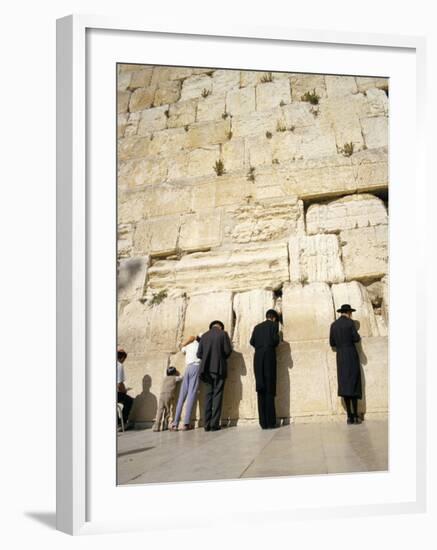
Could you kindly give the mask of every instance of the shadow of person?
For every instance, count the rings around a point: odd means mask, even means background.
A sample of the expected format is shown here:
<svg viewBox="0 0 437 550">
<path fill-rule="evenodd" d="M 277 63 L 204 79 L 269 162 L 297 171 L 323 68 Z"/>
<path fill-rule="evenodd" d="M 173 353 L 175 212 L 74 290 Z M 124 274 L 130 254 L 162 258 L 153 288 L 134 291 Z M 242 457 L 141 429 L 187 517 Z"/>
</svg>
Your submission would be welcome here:
<svg viewBox="0 0 437 550">
<path fill-rule="evenodd" d="M 135 397 L 131 412 L 131 419 L 136 423 L 145 424 L 149 427 L 151 427 L 156 417 L 157 409 L 157 398 L 150 390 L 152 386 L 152 379 L 150 375 L 146 374 L 143 378 L 142 383 L 142 392 Z"/>
<path fill-rule="evenodd" d="M 277 369 L 277 375 L 276 394 L 275 405 L 277 421 L 281 425 L 286 425 L 290 424 L 291 411 L 290 408 L 290 372 L 293 367 L 293 362 L 290 344 L 282 340 L 276 349 Z"/>
<path fill-rule="evenodd" d="M 221 419 L 221 425 L 224 427 L 232 427 L 238 425 L 240 404 L 243 397 L 243 388 L 242 377 L 247 375 L 247 370 L 245 360 L 243 354 L 234 350 L 228 360 L 228 374 L 224 390 L 223 403 Z"/>
</svg>

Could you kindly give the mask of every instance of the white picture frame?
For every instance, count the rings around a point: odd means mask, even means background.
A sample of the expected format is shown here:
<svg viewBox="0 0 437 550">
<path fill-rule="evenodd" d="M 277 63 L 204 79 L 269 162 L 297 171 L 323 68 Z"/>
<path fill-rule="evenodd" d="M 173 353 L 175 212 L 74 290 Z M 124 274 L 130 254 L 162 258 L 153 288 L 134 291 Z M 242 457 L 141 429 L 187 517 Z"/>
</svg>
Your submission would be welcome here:
<svg viewBox="0 0 437 550">
<path fill-rule="evenodd" d="M 110 512 L 100 514 L 96 520 L 90 513 L 90 488 L 95 470 L 91 451 L 91 436 L 105 439 L 105 430 L 100 434 L 90 427 L 88 415 L 93 406 L 90 372 L 93 358 L 93 339 L 90 335 L 91 316 L 96 316 L 96 308 L 91 306 L 93 289 L 90 250 L 95 250 L 95 240 L 103 237 L 91 231 L 94 199 L 89 183 L 94 167 L 90 166 L 87 120 L 92 106 L 88 85 L 90 65 L 88 58 L 91 31 L 103 31 L 116 47 L 117 32 L 136 37 L 148 35 L 163 41 L 181 37 L 196 37 L 200 40 L 219 38 L 225 42 L 276 44 L 316 45 L 320 47 L 359 48 L 364 52 L 379 48 L 413 56 L 416 69 L 414 83 L 416 102 L 405 106 L 415 125 L 416 158 L 412 169 L 415 174 L 415 193 L 425 195 L 424 140 L 425 39 L 421 37 L 344 33 L 278 28 L 246 27 L 210 28 L 182 28 L 126 20 L 92 16 L 75 15 L 58 20 L 57 29 L 57 413 L 57 528 L 69 534 L 169 527 L 146 508 L 128 520 Z M 411 459 L 408 468 L 412 482 L 405 492 L 414 497 L 402 498 L 388 493 L 386 501 L 327 506 L 323 503 L 315 508 L 304 502 L 287 504 L 282 502 L 265 513 L 280 517 L 283 511 L 291 518 L 320 517 L 426 511 L 425 379 L 426 375 L 424 317 L 415 318 L 415 340 L 413 348 L 415 364 L 415 397 L 416 412 L 411 430 L 415 432 L 415 445 L 410 449 Z M 419 283 L 425 273 L 425 254 L 419 239 L 422 221 L 416 211 L 415 218 L 416 230 L 409 245 L 414 246 L 415 303 L 425 302 L 424 289 Z M 150 498 L 183 498 L 183 484 L 149 487 Z M 235 482 L 216 483 L 207 490 L 215 491 L 219 502 L 233 485 L 232 491 L 243 492 Z M 252 510 L 234 516 L 234 522 L 248 517 L 259 518 L 260 508 L 254 505 Z M 260 482 L 252 480 L 247 482 L 247 503 Z M 279 490 L 277 480 L 269 480 L 270 487 L 263 481 L 263 491 Z M 343 481 L 338 477 L 325 484 L 327 492 Z M 193 526 L 205 524 L 206 519 L 201 516 L 189 524 Z M 295 485 L 297 492 L 308 482 L 308 478 L 299 480 Z M 119 488 L 120 499 L 135 488 Z M 196 490 L 200 496 L 206 484 L 196 484 Z M 136 62 L 125 57 L 128 48 L 123 53 L 122 62 Z M 391 166 L 391 175 L 397 174 L 396 165 Z M 108 228 L 112 224 L 110 211 L 107 217 Z M 391 391 L 403 391 L 392 384 Z M 114 378 L 108 373 L 110 387 Z M 391 241 L 392 250 L 396 252 L 395 243 Z M 217 66 L 214 61 L 204 66 Z"/>
</svg>

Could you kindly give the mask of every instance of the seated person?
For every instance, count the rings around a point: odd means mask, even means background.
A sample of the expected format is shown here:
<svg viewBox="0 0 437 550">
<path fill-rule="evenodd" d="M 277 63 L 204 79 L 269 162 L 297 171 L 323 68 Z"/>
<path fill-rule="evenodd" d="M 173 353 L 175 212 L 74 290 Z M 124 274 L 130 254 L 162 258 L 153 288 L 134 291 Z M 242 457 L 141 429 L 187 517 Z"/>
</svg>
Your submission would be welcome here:
<svg viewBox="0 0 437 550">
<path fill-rule="evenodd" d="M 132 397 L 127 394 L 127 389 L 124 384 L 125 376 L 123 364 L 127 357 L 127 353 L 122 349 L 118 349 L 117 354 L 117 376 L 116 381 L 117 387 L 117 403 L 123 403 L 123 420 L 125 429 L 133 429 L 133 424 L 129 422 L 129 417 L 132 406 L 134 401 Z"/>
</svg>

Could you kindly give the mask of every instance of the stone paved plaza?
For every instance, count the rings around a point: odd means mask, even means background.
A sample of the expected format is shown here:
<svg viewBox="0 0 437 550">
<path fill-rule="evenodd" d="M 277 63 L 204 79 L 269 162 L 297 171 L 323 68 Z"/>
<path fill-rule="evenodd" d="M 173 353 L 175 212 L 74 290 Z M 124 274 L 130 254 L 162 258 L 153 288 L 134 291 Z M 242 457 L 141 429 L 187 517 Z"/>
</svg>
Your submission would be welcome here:
<svg viewBox="0 0 437 550">
<path fill-rule="evenodd" d="M 156 433 L 149 429 L 118 433 L 118 484 L 162 483 L 166 482 L 247 478 L 355 472 L 383 471 L 388 469 L 388 421 L 383 419 L 368 419 L 360 425 L 348 425 L 344 422 L 297 423 L 271 430 L 262 431 L 255 423 L 225 428 L 218 432 L 206 432 L 201 428 L 186 432 L 162 432 Z"/>
</svg>

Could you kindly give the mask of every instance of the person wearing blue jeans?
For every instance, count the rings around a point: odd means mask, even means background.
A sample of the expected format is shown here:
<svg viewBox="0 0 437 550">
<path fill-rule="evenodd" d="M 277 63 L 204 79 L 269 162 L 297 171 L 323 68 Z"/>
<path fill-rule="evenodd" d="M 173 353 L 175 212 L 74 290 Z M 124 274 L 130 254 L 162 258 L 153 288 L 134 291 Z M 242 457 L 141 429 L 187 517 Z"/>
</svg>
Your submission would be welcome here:
<svg viewBox="0 0 437 550">
<path fill-rule="evenodd" d="M 171 431 L 178 431 L 178 428 L 184 404 L 186 402 L 185 406 L 184 421 L 182 430 L 184 431 L 192 429 L 191 420 L 192 409 L 196 401 L 199 384 L 199 376 L 200 360 L 197 356 L 197 352 L 201 334 L 196 337 L 192 336 L 183 344 L 181 350 L 185 355 L 186 368 L 184 374 L 182 384 L 180 391 L 174 420 L 171 427 Z"/>
</svg>

